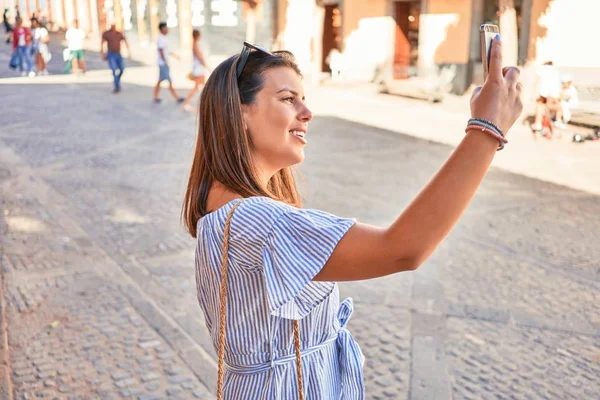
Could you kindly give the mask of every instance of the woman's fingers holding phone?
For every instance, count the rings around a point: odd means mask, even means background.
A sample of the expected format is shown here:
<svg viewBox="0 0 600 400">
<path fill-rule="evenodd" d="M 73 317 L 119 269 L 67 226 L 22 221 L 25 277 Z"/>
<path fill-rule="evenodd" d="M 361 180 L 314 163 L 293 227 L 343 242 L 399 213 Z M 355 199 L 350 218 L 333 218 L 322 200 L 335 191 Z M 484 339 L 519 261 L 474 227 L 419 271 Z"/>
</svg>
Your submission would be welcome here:
<svg viewBox="0 0 600 400">
<path fill-rule="evenodd" d="M 515 67 L 504 67 L 503 70 L 503 75 L 505 79 L 510 85 L 514 87 L 517 86 L 520 75 L 520 71 L 519 68 Z"/>
<path fill-rule="evenodd" d="M 496 80 L 501 79 L 503 75 L 502 72 L 502 51 L 500 37 L 498 34 L 492 41 L 491 49 L 490 52 L 489 71 L 488 79 Z"/>
<path fill-rule="evenodd" d="M 489 75 L 481 89 L 475 91 L 471 100 L 471 109 L 472 117 L 485 119 L 495 123 L 505 134 L 509 130 L 521 113 L 522 109 L 521 93 L 519 79 L 520 71 L 515 67 L 502 68 L 502 50 L 500 38 L 496 37 L 493 41 L 490 56 Z"/>
</svg>

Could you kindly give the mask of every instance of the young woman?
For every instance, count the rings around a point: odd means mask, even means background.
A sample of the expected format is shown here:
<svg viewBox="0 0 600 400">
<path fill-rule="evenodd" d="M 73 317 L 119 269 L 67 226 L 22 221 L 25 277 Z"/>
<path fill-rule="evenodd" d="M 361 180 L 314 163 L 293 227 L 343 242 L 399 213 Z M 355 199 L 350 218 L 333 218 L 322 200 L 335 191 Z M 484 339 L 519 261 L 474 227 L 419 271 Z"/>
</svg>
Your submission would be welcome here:
<svg viewBox="0 0 600 400">
<path fill-rule="evenodd" d="M 183 217 L 190 234 L 197 238 L 196 271 L 198 298 L 215 347 L 222 358 L 217 394 L 224 399 L 331 399 L 364 399 L 363 354 L 345 326 L 353 310 L 351 299 L 339 303 L 337 281 L 364 280 L 415 269 L 426 260 L 459 219 L 481 182 L 503 138 L 499 133 L 508 131 L 522 111 L 518 68 L 502 68 L 500 39 L 493 42 L 489 77 L 482 88 L 476 89 L 471 102 L 471 115 L 465 137 L 435 176 L 392 225 L 383 228 L 371 226 L 317 210 L 303 209 L 290 168 L 302 161 L 309 136 L 307 131 L 312 115 L 305 102 L 300 72 L 289 52 L 270 53 L 246 43 L 241 53 L 224 61 L 212 73 L 201 95 L 197 144 L 183 208 Z"/>
<path fill-rule="evenodd" d="M 205 73 L 209 72 L 200 47 L 201 35 L 200 31 L 194 28 L 193 33 L 193 42 L 192 46 L 193 56 L 193 60 L 191 78 L 194 82 L 194 86 L 188 93 L 182 105 L 185 110 L 191 112 L 195 111 L 195 108 L 190 105 L 190 103 L 197 91 L 201 89 L 205 82 Z"/>
<path fill-rule="evenodd" d="M 44 28 L 36 18 L 32 18 L 31 22 L 32 24 L 32 52 L 35 56 L 35 58 L 38 74 L 43 75 L 47 75 L 47 71 L 46 66 L 51 57 L 48 48 L 48 44 L 50 37 L 46 28 Z"/>
</svg>

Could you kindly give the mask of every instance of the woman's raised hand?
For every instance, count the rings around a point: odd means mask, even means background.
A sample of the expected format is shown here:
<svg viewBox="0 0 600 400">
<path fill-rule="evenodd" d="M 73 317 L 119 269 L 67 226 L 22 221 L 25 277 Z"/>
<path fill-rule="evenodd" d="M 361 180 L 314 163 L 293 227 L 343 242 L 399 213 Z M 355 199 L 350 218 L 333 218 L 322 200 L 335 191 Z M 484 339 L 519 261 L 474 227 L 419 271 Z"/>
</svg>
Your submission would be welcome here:
<svg viewBox="0 0 600 400">
<path fill-rule="evenodd" d="M 502 44 L 498 35 L 492 42 L 489 70 L 489 74 L 483 86 L 475 89 L 471 99 L 471 110 L 472 118 L 480 118 L 493 122 L 506 134 L 520 115 L 523 108 L 521 97 L 522 86 L 519 80 L 520 70 L 516 67 L 502 67 Z"/>
</svg>

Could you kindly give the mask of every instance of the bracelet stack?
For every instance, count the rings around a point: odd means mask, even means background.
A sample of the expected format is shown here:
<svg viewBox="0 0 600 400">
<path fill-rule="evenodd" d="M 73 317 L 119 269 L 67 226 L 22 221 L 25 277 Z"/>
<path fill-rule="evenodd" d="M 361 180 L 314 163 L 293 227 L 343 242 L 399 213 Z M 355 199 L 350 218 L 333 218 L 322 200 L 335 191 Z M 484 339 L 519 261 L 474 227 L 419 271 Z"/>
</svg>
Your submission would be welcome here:
<svg viewBox="0 0 600 400">
<path fill-rule="evenodd" d="M 497 151 L 503 150 L 505 144 L 509 142 L 507 140 L 504 136 L 504 134 L 500 128 L 492 122 L 484 119 L 477 118 L 473 118 L 468 121 L 467 126 L 465 132 L 468 132 L 470 130 L 479 130 L 484 132 L 494 137 L 499 141 L 499 145 Z"/>
</svg>

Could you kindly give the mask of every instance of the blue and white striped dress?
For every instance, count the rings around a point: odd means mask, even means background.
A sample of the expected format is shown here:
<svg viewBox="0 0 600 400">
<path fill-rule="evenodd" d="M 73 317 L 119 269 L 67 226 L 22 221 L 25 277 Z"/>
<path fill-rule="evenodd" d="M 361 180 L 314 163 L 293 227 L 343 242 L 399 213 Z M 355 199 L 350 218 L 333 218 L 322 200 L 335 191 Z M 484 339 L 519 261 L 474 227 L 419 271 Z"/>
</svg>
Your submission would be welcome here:
<svg viewBox="0 0 600 400">
<path fill-rule="evenodd" d="M 347 299 L 340 304 L 338 286 L 332 282 L 313 282 L 312 278 L 322 269 L 339 241 L 356 221 L 341 218 L 316 210 L 298 209 L 265 197 L 251 197 L 236 209 L 232 220 L 230 235 L 226 342 L 224 399 L 269 400 L 273 399 L 294 400 L 298 397 L 295 355 L 293 343 L 293 320 L 299 320 L 305 398 L 309 400 L 364 399 L 363 367 L 364 358 L 359 347 L 345 327 L 353 311 L 352 299 Z M 198 220 L 196 263 L 196 277 L 198 297 L 214 347 L 218 350 L 221 261 L 224 225 L 228 213 L 239 200 L 235 200 Z"/>
</svg>

